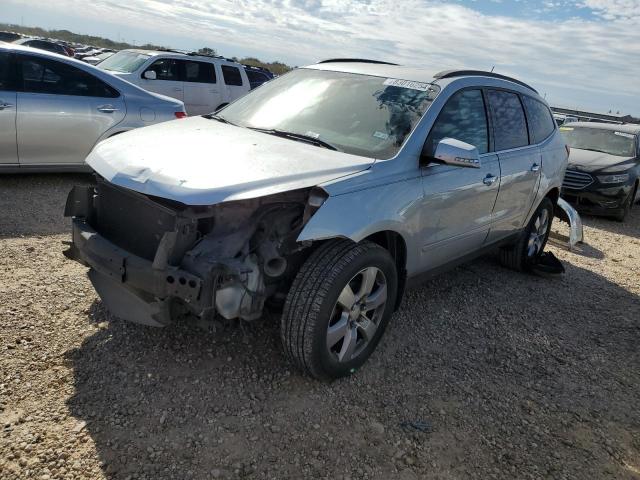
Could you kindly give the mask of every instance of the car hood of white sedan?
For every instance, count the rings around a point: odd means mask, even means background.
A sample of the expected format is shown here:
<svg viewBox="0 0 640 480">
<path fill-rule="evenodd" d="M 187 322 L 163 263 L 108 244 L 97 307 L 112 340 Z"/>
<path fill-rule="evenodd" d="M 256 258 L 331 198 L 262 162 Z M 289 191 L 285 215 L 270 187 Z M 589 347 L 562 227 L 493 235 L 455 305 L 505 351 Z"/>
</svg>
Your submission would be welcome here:
<svg viewBox="0 0 640 480">
<path fill-rule="evenodd" d="M 313 186 L 365 170 L 373 164 L 373 159 L 348 154 L 223 123 L 202 116 L 163 123 L 121 134 L 99 143 L 87 158 L 87 164 L 103 177 L 114 184 L 145 194 L 170 199 L 189 205 L 209 205 L 229 201 L 253 198 Z"/>
</svg>

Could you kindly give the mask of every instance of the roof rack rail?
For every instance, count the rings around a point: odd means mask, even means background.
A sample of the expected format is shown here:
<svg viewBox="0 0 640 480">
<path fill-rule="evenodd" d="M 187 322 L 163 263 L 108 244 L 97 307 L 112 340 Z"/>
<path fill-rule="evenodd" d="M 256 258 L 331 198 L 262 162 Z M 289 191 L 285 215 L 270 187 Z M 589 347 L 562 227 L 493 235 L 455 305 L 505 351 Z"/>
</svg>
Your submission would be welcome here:
<svg viewBox="0 0 640 480">
<path fill-rule="evenodd" d="M 500 79 L 510 81 L 525 87 L 531 90 L 537 94 L 538 92 L 534 88 L 527 84 L 521 81 L 511 77 L 504 75 L 492 72 L 488 72 L 479 70 L 447 70 L 435 74 L 433 78 L 438 79 L 453 78 L 463 76 L 482 76 Z"/>
<path fill-rule="evenodd" d="M 270 72 L 271 74 L 271 70 L 265 67 L 258 66 L 247 64 L 240 64 L 246 69 L 262 71 Z"/>
<path fill-rule="evenodd" d="M 369 59 L 347 58 L 336 58 L 334 59 L 329 59 L 318 62 L 318 64 L 335 63 L 367 63 L 374 64 L 395 65 L 399 65 L 394 63 L 383 61 Z"/>
<path fill-rule="evenodd" d="M 159 47 L 161 48 L 157 48 L 156 51 L 160 51 L 169 53 L 188 54 L 188 51 L 169 48 Z"/>
<path fill-rule="evenodd" d="M 239 63 L 238 62 L 232 59 L 220 55 L 212 54 L 202 53 L 195 51 L 191 51 L 193 52 L 187 52 L 186 55 L 191 56 L 199 56 L 204 57 L 215 58 L 224 60 L 235 63 Z"/>
</svg>

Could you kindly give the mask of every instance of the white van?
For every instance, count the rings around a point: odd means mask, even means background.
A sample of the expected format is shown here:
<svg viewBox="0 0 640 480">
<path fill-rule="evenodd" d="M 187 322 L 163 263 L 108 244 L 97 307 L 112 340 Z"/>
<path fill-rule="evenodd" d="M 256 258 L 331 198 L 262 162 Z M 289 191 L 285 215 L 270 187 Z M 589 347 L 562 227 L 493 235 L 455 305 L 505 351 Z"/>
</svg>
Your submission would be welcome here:
<svg viewBox="0 0 640 480">
<path fill-rule="evenodd" d="M 238 98 L 250 91 L 250 82 L 242 65 L 222 57 L 200 55 L 175 51 L 156 51 L 131 49 L 121 51 L 98 64 L 98 68 L 105 70 L 141 87 L 146 90 L 168 96 L 183 101 L 188 115 L 198 115 L 210 113 Z"/>
</svg>

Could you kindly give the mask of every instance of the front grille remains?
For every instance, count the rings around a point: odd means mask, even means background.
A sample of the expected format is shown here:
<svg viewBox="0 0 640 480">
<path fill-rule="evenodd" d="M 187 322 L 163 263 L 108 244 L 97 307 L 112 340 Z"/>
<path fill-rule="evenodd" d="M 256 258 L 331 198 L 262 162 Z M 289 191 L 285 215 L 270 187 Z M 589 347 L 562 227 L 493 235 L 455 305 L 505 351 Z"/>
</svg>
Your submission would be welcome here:
<svg viewBox="0 0 640 480">
<path fill-rule="evenodd" d="M 593 177 L 589 174 L 573 170 L 567 170 L 563 182 L 563 188 L 573 189 L 575 190 L 582 189 L 588 186 L 594 182 Z"/>
<path fill-rule="evenodd" d="M 175 229 L 176 221 L 176 212 L 156 203 L 144 196 L 135 192 L 118 187 L 103 181 L 99 181 L 96 189 L 97 195 L 95 202 L 95 215 L 92 226 L 103 236 L 116 245 L 136 255 L 152 261 L 164 233 Z"/>
</svg>

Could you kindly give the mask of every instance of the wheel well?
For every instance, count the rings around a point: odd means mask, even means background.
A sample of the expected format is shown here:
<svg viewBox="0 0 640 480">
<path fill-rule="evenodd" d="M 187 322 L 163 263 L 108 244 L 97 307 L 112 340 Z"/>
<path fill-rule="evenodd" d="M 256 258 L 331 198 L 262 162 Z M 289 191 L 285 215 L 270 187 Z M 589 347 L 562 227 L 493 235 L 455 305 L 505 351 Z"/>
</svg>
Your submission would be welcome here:
<svg viewBox="0 0 640 480">
<path fill-rule="evenodd" d="M 548 192 L 546 196 L 551 199 L 552 203 L 553 201 L 554 207 L 557 203 L 560 195 L 560 192 L 558 188 L 553 188 Z"/>
<path fill-rule="evenodd" d="M 399 306 L 403 297 L 406 281 L 406 272 L 407 250 L 406 243 L 401 235 L 394 231 L 382 231 L 371 235 L 363 240 L 370 241 L 379 245 L 387 250 L 395 261 L 398 274 L 398 295 L 396 300 L 395 311 Z"/>
</svg>

